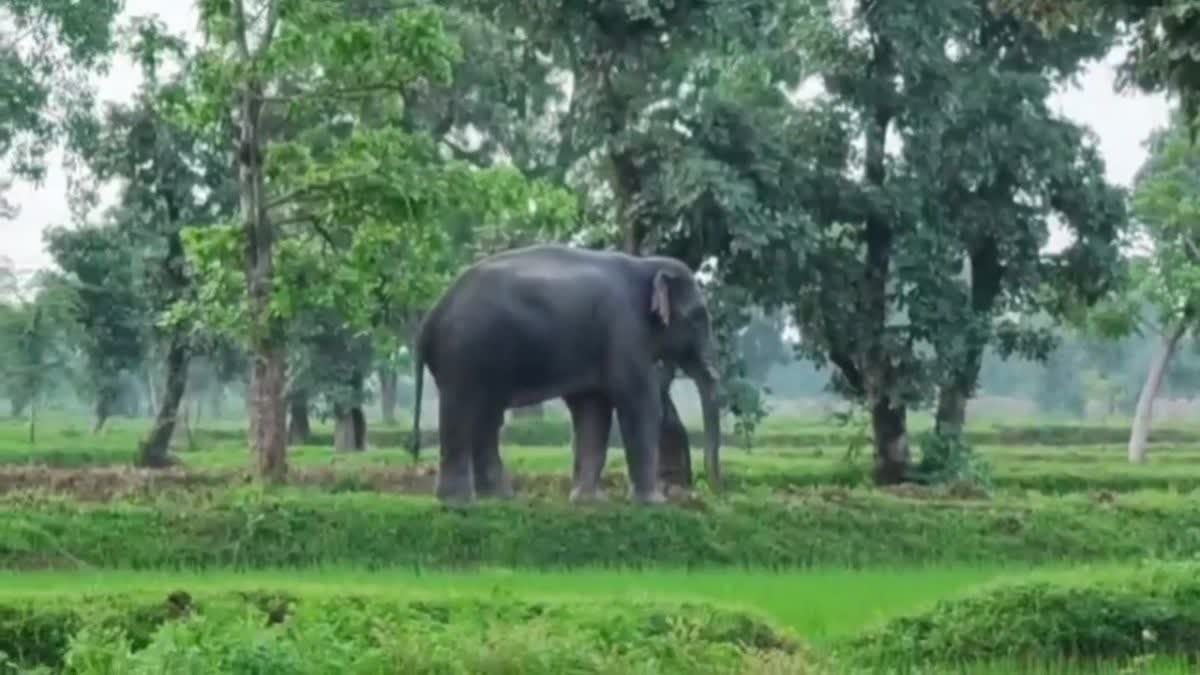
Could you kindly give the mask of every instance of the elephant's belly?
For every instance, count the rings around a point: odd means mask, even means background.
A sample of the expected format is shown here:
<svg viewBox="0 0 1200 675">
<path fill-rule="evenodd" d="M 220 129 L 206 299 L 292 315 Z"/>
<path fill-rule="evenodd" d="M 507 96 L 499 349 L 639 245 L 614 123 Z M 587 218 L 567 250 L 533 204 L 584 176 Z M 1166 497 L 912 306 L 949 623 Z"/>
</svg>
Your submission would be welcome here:
<svg viewBox="0 0 1200 675">
<path fill-rule="evenodd" d="M 508 407 L 513 408 L 535 405 L 553 399 L 599 388 L 598 378 L 592 377 L 579 377 L 567 381 L 523 388 L 513 392 L 509 398 Z"/>
</svg>

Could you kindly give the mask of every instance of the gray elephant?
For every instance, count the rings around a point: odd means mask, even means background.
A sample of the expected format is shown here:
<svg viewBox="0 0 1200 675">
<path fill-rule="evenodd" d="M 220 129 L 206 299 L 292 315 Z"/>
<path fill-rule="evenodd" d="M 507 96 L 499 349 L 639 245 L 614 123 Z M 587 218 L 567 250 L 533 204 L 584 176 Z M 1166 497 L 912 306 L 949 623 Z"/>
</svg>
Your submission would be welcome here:
<svg viewBox="0 0 1200 675">
<path fill-rule="evenodd" d="M 702 406 L 705 435 L 705 466 L 711 485 L 720 485 L 719 450 L 721 436 L 717 397 L 718 382 L 710 320 L 702 292 L 687 265 L 670 257 L 645 257 L 552 245 L 538 245 L 505 252 L 482 259 L 462 272 L 424 318 L 415 340 L 415 397 L 412 444 L 414 455 L 419 447 L 420 404 L 424 369 L 427 365 L 439 389 L 440 461 L 436 493 L 443 502 L 467 502 L 475 496 L 508 496 L 513 493 L 499 454 L 499 433 L 506 409 L 561 397 L 571 412 L 574 462 L 572 501 L 598 497 L 614 409 L 619 423 L 634 499 L 647 504 L 665 500 L 658 479 L 658 446 L 663 415 L 658 361 L 678 365 L 697 385 Z"/>
</svg>

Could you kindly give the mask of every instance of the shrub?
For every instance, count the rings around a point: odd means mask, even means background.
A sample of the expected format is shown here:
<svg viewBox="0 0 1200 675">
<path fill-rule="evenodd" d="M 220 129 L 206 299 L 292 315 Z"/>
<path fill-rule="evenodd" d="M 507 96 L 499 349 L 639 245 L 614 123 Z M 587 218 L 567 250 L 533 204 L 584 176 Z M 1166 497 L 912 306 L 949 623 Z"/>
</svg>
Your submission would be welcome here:
<svg viewBox="0 0 1200 675">
<path fill-rule="evenodd" d="M 1094 559 L 1131 560 L 1148 555 L 1179 559 L 1200 554 L 1200 504 L 1184 499 L 1099 505 L 1085 499 L 1018 502 L 899 498 L 876 492 L 829 488 L 777 499 L 751 495 L 650 509 L 619 503 L 586 507 L 561 500 L 484 502 L 467 509 L 446 508 L 429 500 L 368 493 L 330 494 L 306 492 L 263 493 L 253 490 L 223 494 L 215 499 L 141 504 L 120 503 L 92 505 L 36 498 L 0 500 L 0 566 L 11 568 L 73 567 L 82 564 L 124 568 L 286 567 L 321 564 L 379 567 L 403 566 L 449 568 L 481 565 L 533 569 L 743 566 L 757 568 L 942 563 L 1051 562 Z"/>
<path fill-rule="evenodd" d="M 800 648 L 788 637 L 748 615 L 697 605 L 581 605 L 491 601 L 403 602 L 353 597 L 325 598 L 282 597 L 265 593 L 203 597 L 171 619 L 160 611 L 167 603 L 116 598 L 91 599 L 79 609 L 56 608 L 42 613 L 23 611 L 25 624 L 39 628 L 8 633 L 0 643 L 18 666 L 82 675 L 160 673 L 168 672 L 306 674 L 344 673 L 634 673 L 714 673 L 768 672 L 765 668 L 787 664 L 786 672 L 809 673 Z M 141 615 L 124 621 L 92 621 L 91 607 L 99 602 L 134 609 Z M 53 641 L 39 641 L 41 627 L 55 626 Z M 13 645 L 14 634 L 29 642 Z"/>
<path fill-rule="evenodd" d="M 1200 563 L 1158 564 L 1111 575 L 1071 582 L 1036 580 L 1003 583 L 954 600 L 944 601 L 922 614 L 895 619 L 848 642 L 839 651 L 860 664 L 921 665 L 999 660 L 1118 659 L 1150 654 L 1171 655 L 1195 655 L 1200 648 Z"/>
</svg>

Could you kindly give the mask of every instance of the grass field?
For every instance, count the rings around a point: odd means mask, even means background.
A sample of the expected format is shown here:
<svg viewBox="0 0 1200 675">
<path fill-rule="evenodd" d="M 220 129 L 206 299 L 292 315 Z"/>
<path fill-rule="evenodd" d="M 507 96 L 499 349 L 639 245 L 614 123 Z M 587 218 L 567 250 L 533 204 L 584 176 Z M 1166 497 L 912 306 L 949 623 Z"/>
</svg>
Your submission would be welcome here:
<svg viewBox="0 0 1200 675">
<path fill-rule="evenodd" d="M 233 423 L 205 424 L 169 472 L 130 469 L 131 454 L 145 422 L 121 419 L 95 437 L 82 419 L 50 418 L 30 446 L 22 422 L 0 420 L 0 672 L 322 672 L 1102 673 L 1186 673 L 1200 670 L 1200 567 L 1186 563 L 1200 555 L 1200 427 L 1160 430 L 1146 466 L 1127 465 L 1120 426 L 978 423 L 970 429 L 977 451 L 988 464 L 993 489 L 903 486 L 885 491 L 868 486 L 868 450 L 847 451 L 857 433 L 817 421 L 769 419 L 755 447 L 726 449 L 730 494 L 714 497 L 705 486 L 698 452 L 696 495 L 663 509 L 638 509 L 626 504 L 622 451 L 611 448 L 606 479 L 611 502 L 584 508 L 566 504 L 571 460 L 561 419 L 512 424 L 502 453 L 516 480 L 519 498 L 457 512 L 431 500 L 437 450 L 430 442 L 416 464 L 404 449 L 404 429 L 376 429 L 367 452 L 338 454 L 321 445 L 329 429 L 318 429 L 314 445 L 292 449 L 289 487 L 265 489 L 246 484 L 249 461 L 241 430 Z M 185 611 L 172 609 L 181 592 L 195 604 Z M 274 601 L 290 608 L 280 620 Z"/>
</svg>

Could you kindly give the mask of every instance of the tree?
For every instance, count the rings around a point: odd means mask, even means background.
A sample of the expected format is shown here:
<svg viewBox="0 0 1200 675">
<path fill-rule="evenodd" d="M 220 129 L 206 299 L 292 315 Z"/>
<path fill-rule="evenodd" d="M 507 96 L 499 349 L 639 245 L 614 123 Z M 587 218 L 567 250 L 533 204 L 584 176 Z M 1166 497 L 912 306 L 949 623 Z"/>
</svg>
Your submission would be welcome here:
<svg viewBox="0 0 1200 675">
<path fill-rule="evenodd" d="M 1128 446 L 1128 459 L 1138 464 L 1146 460 L 1154 403 L 1183 337 L 1195 327 L 1200 314 L 1200 200 L 1196 195 L 1200 185 L 1199 154 L 1190 141 L 1189 120 L 1178 110 L 1167 128 L 1156 131 L 1148 141 L 1150 156 L 1135 177 L 1133 203 L 1138 235 L 1150 246 L 1149 252 L 1131 261 L 1129 283 L 1119 294 L 1113 294 L 1094 320 L 1110 337 L 1145 331 L 1157 335 L 1159 344 L 1147 371 L 1139 394 Z"/>
<path fill-rule="evenodd" d="M 44 171 L 45 158 L 64 134 L 79 132 L 78 122 L 89 113 L 92 90 L 87 84 L 87 77 L 104 67 L 113 47 L 113 23 L 123 4 L 118 0 L 90 0 L 86 2 L 63 2 L 59 0 L 0 0 L 0 21 L 7 27 L 0 41 L 0 55 L 5 65 L 0 71 L 0 90 L 5 92 L 3 111 L 0 115 L 0 160 L 7 161 L 12 172 L 20 176 L 40 179 Z M 3 200 L 3 190 L 11 181 L 0 169 L 0 215 L 13 215 L 15 208 Z"/>
<path fill-rule="evenodd" d="M 86 366 L 86 382 L 94 403 L 94 433 L 98 433 L 112 413 L 120 388 L 120 380 L 123 375 L 139 367 L 145 356 L 143 327 L 147 321 L 147 310 L 142 300 L 133 265 L 135 250 L 128 238 L 112 224 L 65 228 L 59 227 L 48 230 L 45 236 L 48 250 L 65 275 L 61 282 L 74 288 L 72 318 L 79 323 Z"/>
<path fill-rule="evenodd" d="M 74 302 L 73 290 L 54 275 L 41 273 L 25 284 L 14 283 L 9 286 L 11 304 L 0 304 L 0 377 L 16 411 L 17 407 L 28 412 L 28 441 L 36 444 L 36 427 L 41 404 L 58 380 L 68 379 L 72 353 L 71 345 L 77 336 L 72 335 L 71 306 Z"/>
<path fill-rule="evenodd" d="M 212 135 L 218 134 L 224 120 L 233 120 L 240 199 L 240 228 L 213 233 L 211 246 L 192 240 L 196 255 L 241 249 L 247 313 L 239 329 L 252 348 L 253 362 L 250 389 L 250 431 L 260 477 L 276 482 L 286 477 L 286 308 L 289 290 L 276 285 L 277 250 L 284 224 L 304 224 L 316 227 L 420 228 L 427 207 L 445 195 L 446 180 L 430 170 L 421 141 L 392 127 L 356 128 L 353 117 L 368 102 L 385 110 L 401 110 L 400 88 L 425 76 L 435 81 L 446 77 L 457 51 L 443 34 L 437 12 L 431 9 L 402 10 L 373 21 L 347 18 L 335 1 L 296 3 L 280 0 L 206 0 L 200 4 L 202 28 L 208 45 L 196 63 L 191 89 L 183 103 L 192 121 Z M 340 118 L 346 133 L 332 139 L 308 126 L 317 111 Z M 198 260 L 201 269 L 222 279 L 221 259 Z"/>
<path fill-rule="evenodd" d="M 1123 192 L 1105 182 L 1104 165 L 1087 131 L 1050 111 L 1047 101 L 1056 83 L 1075 76 L 1087 61 L 1104 55 L 1112 41 L 1112 31 L 1097 29 L 1065 33 L 1059 40 L 1048 40 L 1030 23 L 989 11 L 980 3 L 962 3 L 957 18 L 948 21 L 946 41 L 957 48 L 952 57 L 924 66 L 924 79 L 936 72 L 948 85 L 934 97 L 956 101 L 959 108 L 930 124 L 904 124 L 905 159 L 914 166 L 913 177 L 930 188 L 922 218 L 943 220 L 953 245 L 961 251 L 950 260 L 966 269 L 962 276 L 948 275 L 944 298 L 914 306 L 910 311 L 928 314 L 920 320 L 932 327 L 927 334 L 944 368 L 938 377 L 937 428 L 940 434 L 961 435 L 967 403 L 975 391 L 985 348 L 994 343 L 1005 357 L 1014 353 L 1033 359 L 1043 359 L 1054 339 L 1048 324 L 1095 300 L 1114 283 L 1119 268 L 1116 242 L 1126 222 Z M 1055 224 L 1063 225 L 1072 239 L 1066 250 L 1051 254 L 1044 251 L 1048 233 Z M 1017 313 L 1049 318 L 1040 326 L 1010 318 Z"/>
<path fill-rule="evenodd" d="M 1112 278 L 1116 259 L 1113 241 L 1123 222 L 1120 193 L 1103 183 L 1101 162 L 1082 131 L 1045 111 L 1044 101 L 1056 79 L 1071 74 L 1088 55 L 1102 53 L 1107 37 L 1083 32 L 1067 43 L 1045 41 L 1031 26 L 992 15 L 983 3 L 965 0 L 947 5 L 861 3 L 847 28 L 812 22 L 809 65 L 819 71 L 826 93 L 799 105 L 785 98 L 769 68 L 749 63 L 725 73 L 722 84 L 704 95 L 684 122 L 691 132 L 687 144 L 662 146 L 658 219 L 682 224 L 669 233 L 673 249 L 694 259 L 716 258 L 714 273 L 720 285 L 735 290 L 731 306 L 785 307 L 800 332 L 800 352 L 835 369 L 834 388 L 870 411 L 875 443 L 877 482 L 905 481 L 910 463 L 907 412 L 943 391 L 945 429 L 956 433 L 988 343 L 1025 353 L 1045 351 L 1046 333 L 1034 325 L 1002 320 L 1007 312 L 1050 313 L 1071 299 L 1096 296 Z M 1057 256 L 1041 254 L 1052 217 L 1062 218 L 1077 234 L 1077 243 Z"/>
<path fill-rule="evenodd" d="M 110 364 L 108 370 L 132 370 L 139 359 L 146 362 L 151 351 L 162 351 L 163 383 L 153 426 L 138 447 L 138 465 L 163 466 L 170 464 L 168 451 L 187 384 L 188 367 L 203 342 L 198 325 L 164 321 L 175 305 L 192 299 L 196 290 L 186 267 L 181 228 L 202 225 L 233 213 L 236 197 L 231 152 L 222 141 L 222 134 L 202 136 L 173 119 L 167 104 L 183 91 L 185 73 L 163 79 L 164 66 L 187 65 L 187 45 L 154 20 L 141 19 L 125 47 L 142 68 L 143 82 L 131 104 L 112 104 L 96 122 L 96 130 L 72 143 L 71 149 L 78 158 L 77 203 L 95 204 L 95 185 L 112 180 L 122 181 L 116 207 L 104 215 L 104 226 L 52 232 L 48 243 L 62 267 L 83 283 L 84 323 L 95 343 L 88 350 L 89 358 Z"/>
<path fill-rule="evenodd" d="M 658 202 L 657 172 L 685 135 L 677 123 L 712 85 L 724 68 L 734 67 L 749 54 L 770 53 L 775 74 L 795 75 L 796 48 L 805 29 L 823 10 L 822 2 L 684 2 L 620 0 L 596 4 L 475 2 L 471 4 L 505 32 L 520 35 L 526 61 L 536 74 L 542 61 L 554 64 L 571 91 L 562 103 L 542 96 L 545 77 L 519 92 L 533 92 L 534 102 L 548 102 L 550 127 L 556 130 L 552 152 L 533 153 L 550 172 L 561 172 L 579 191 L 593 226 L 584 234 L 597 243 L 613 243 L 632 255 L 666 251 L 662 235 L 676 220 Z M 740 365 L 729 347 L 746 316 L 718 322 L 737 326 L 722 335 L 722 381 L 726 386 L 726 402 L 739 413 L 750 410 L 733 402 L 735 394 L 753 388 L 740 386 Z M 665 479 L 690 483 L 686 442 L 662 447 L 660 464 Z M 675 429 L 665 429 L 664 441 L 687 439 L 669 395 L 669 387 L 664 385 L 665 420 Z M 696 269 L 705 260 L 689 256 L 684 259 Z M 670 368 L 663 370 L 668 381 L 674 376 Z M 729 306 L 714 301 L 712 309 Z M 715 418 L 717 409 L 704 412 Z"/>
</svg>

